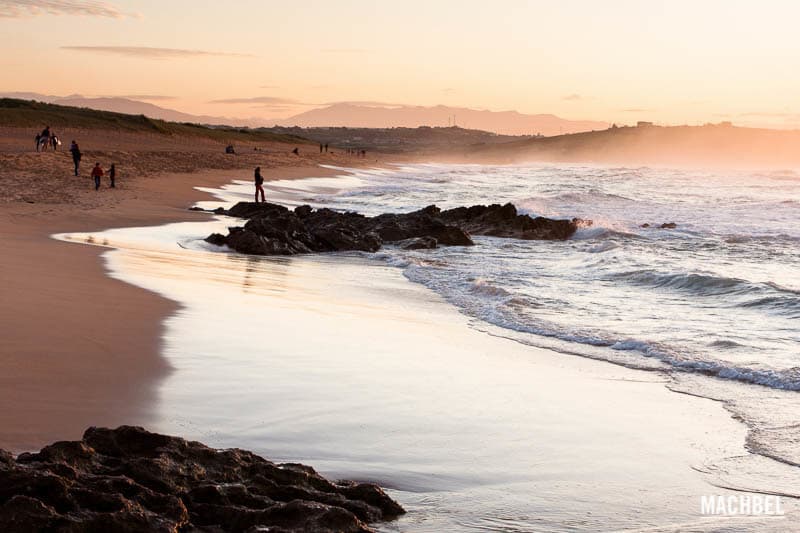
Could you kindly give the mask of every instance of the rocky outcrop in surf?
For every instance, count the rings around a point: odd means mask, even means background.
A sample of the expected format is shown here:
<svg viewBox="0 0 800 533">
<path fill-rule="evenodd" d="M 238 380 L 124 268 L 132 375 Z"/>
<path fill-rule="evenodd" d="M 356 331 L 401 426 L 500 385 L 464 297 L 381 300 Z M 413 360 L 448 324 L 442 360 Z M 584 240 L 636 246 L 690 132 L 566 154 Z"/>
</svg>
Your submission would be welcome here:
<svg viewBox="0 0 800 533">
<path fill-rule="evenodd" d="M 16 458 L 0 449 L 0 531 L 165 531 L 188 531 L 365 532 L 370 530 L 366 524 L 399 516 L 405 511 L 375 484 L 328 481 L 309 467 L 298 464 L 276 464 L 241 449 L 217 450 L 196 442 L 148 432 L 139 427 L 123 426 L 116 429 L 88 428 L 81 441 L 57 442 L 36 453 L 23 453 Z"/>
<path fill-rule="evenodd" d="M 261 255 L 291 255 L 304 253 L 357 250 L 375 253 L 385 243 L 397 243 L 406 249 L 435 248 L 440 245 L 453 246 L 470 246 L 475 244 L 469 234 L 533 240 L 563 240 L 572 236 L 583 220 L 558 220 L 518 214 L 514 204 L 464 207 L 443 211 L 434 205 L 413 212 L 402 214 L 389 213 L 371 217 L 352 212 L 338 212 L 325 208 L 316 210 L 306 205 L 291 210 L 277 204 L 240 202 L 224 213 L 230 216 L 248 219 L 244 226 L 229 228 L 229 235 L 213 234 L 205 240 L 216 245 L 226 245 L 241 253 Z"/>
</svg>

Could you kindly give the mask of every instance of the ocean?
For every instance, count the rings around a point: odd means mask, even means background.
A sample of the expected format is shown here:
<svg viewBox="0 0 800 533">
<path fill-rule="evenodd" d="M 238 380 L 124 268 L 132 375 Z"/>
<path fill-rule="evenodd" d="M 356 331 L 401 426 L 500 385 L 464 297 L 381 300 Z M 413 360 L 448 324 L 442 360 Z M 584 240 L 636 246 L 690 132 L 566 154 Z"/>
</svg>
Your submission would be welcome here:
<svg viewBox="0 0 800 533">
<path fill-rule="evenodd" d="M 308 462 L 327 475 L 380 481 L 411 511 L 386 531 L 550 531 L 643 529 L 747 530 L 754 522 L 710 522 L 698 515 L 700 495 L 742 491 L 781 495 L 789 502 L 800 496 L 800 396 L 800 175 L 793 172 L 723 172 L 553 164 L 506 166 L 416 164 L 374 169 L 339 168 L 339 177 L 266 182 L 268 200 L 290 206 L 305 204 L 368 214 L 511 202 L 524 214 L 593 220 L 569 240 L 554 242 L 475 237 L 476 246 L 407 251 L 388 245 L 376 254 L 351 253 L 289 258 L 244 257 L 203 242 L 204 236 L 240 222 L 229 218 L 148 228 L 130 228 L 62 238 L 114 247 L 105 257 L 111 275 L 181 302 L 183 308 L 166 322 L 163 354 L 174 370 L 160 386 L 153 428 L 201 439 L 212 445 L 248 447 L 275 459 Z M 200 206 L 211 208 L 253 198 L 250 180 L 233 180 Z"/>
<path fill-rule="evenodd" d="M 471 319 L 473 328 L 526 344 L 668 375 L 674 390 L 719 400 L 749 427 L 748 450 L 786 464 L 800 466 L 800 291 L 800 172 L 788 169 L 775 171 L 726 171 L 563 164 L 532 164 L 508 166 L 417 164 L 384 169 L 348 169 L 346 178 L 270 183 L 274 196 L 288 205 L 307 204 L 374 215 L 386 212 L 408 212 L 433 204 L 445 209 L 460 206 L 512 202 L 521 214 L 570 219 L 576 217 L 594 221 L 565 242 L 526 241 L 478 236 L 474 247 L 442 247 L 436 250 L 408 251 L 389 246 L 372 257 L 401 269 L 406 278 L 433 290 Z M 775 480 L 759 461 L 751 474 Z M 238 185 L 226 191 L 247 198 Z"/>
</svg>

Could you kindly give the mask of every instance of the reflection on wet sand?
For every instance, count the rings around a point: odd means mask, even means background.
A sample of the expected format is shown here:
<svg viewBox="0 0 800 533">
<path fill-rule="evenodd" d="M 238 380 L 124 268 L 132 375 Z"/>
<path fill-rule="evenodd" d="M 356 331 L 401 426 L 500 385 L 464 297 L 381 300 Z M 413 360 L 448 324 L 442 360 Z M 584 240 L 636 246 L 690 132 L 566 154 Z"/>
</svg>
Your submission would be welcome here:
<svg viewBox="0 0 800 533">
<path fill-rule="evenodd" d="M 170 298 L 183 307 L 165 323 L 164 353 L 174 370 L 160 385 L 152 429 L 198 439 L 216 446 L 249 448 L 275 459 L 309 463 L 331 477 L 375 480 L 389 487 L 411 513 L 392 527 L 416 531 L 500 529 L 522 531 L 558 530 L 569 524 L 583 530 L 638 528 L 672 523 L 704 529 L 697 512 L 700 494 L 726 492 L 708 484 L 699 472 L 724 457 L 741 455 L 744 429 L 710 401 L 670 393 L 651 375 L 532 348 L 469 329 L 468 320 L 424 288 L 409 283 L 397 269 L 355 256 L 331 255 L 290 258 L 246 257 L 213 249 L 201 240 L 228 222 L 221 221 L 108 232 L 105 238 L 121 248 L 105 254 L 112 275 Z"/>
</svg>

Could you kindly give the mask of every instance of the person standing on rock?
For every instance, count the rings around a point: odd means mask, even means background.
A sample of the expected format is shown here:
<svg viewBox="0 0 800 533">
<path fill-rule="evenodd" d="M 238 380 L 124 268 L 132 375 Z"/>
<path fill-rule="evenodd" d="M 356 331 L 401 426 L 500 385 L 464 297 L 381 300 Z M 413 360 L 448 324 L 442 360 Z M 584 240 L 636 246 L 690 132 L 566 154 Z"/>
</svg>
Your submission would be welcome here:
<svg viewBox="0 0 800 533">
<path fill-rule="evenodd" d="M 255 190 L 255 202 L 258 203 L 259 201 L 259 194 L 260 192 L 262 202 L 266 203 L 264 190 L 263 185 L 264 180 L 261 174 L 260 167 L 256 167 L 254 172 Z"/>
<path fill-rule="evenodd" d="M 82 156 L 79 148 L 77 143 L 73 140 L 71 144 L 70 149 L 74 165 L 74 175 L 77 176 L 79 175 L 79 166 Z"/>
<path fill-rule="evenodd" d="M 100 182 L 103 175 L 105 174 L 98 161 L 95 166 L 92 170 L 91 175 L 93 177 L 95 185 L 95 191 L 99 190 L 100 186 Z"/>
</svg>

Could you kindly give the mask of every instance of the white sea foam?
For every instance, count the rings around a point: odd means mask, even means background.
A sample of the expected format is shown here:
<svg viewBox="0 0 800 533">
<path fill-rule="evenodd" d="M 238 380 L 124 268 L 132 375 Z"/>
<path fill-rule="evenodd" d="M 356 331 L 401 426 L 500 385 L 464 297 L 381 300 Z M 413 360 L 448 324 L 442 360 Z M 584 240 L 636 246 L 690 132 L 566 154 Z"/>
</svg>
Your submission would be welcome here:
<svg viewBox="0 0 800 533">
<path fill-rule="evenodd" d="M 799 377 L 800 261 L 800 182 L 793 171 L 774 173 L 720 173 L 662 169 L 550 165 L 485 167 L 450 165 L 405 165 L 382 172 L 354 171 L 361 184 L 331 196 L 313 195 L 330 207 L 370 213 L 411 211 L 434 203 L 443 208 L 483 203 L 515 203 L 521 213 L 560 218 L 577 217 L 594 221 L 566 242 L 536 242 L 476 237 L 477 247 L 411 252 L 388 247 L 377 256 L 404 270 L 406 277 L 435 291 L 467 315 L 518 341 L 639 368 L 657 369 L 757 386 L 766 391 L 800 391 Z M 751 402 L 728 396 L 744 420 Z M 676 228 L 661 228 L 666 222 L 675 222 Z"/>
</svg>

